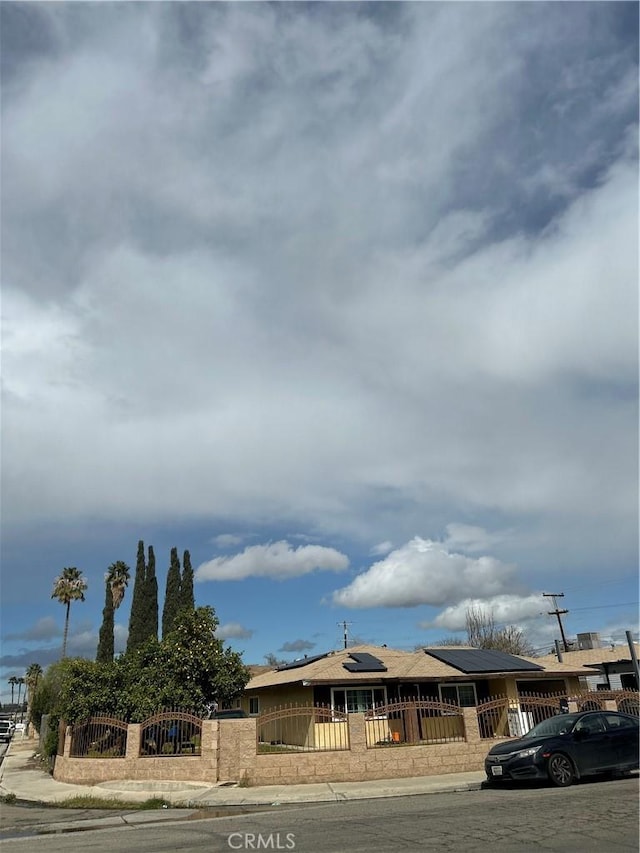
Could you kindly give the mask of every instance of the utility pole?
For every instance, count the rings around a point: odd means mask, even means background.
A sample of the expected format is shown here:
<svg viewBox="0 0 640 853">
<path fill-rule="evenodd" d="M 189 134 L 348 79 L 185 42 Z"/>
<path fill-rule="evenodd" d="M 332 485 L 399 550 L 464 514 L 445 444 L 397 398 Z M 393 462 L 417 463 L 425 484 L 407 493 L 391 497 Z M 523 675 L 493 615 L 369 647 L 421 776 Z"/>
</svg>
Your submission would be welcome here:
<svg viewBox="0 0 640 853">
<path fill-rule="evenodd" d="M 345 621 L 337 623 L 338 626 L 342 626 L 343 630 L 343 641 L 344 645 L 343 646 L 346 650 L 348 646 L 348 639 L 347 626 L 352 624 Z"/>
<path fill-rule="evenodd" d="M 550 597 L 553 601 L 554 610 L 548 612 L 548 615 L 553 615 L 557 616 L 564 649 L 565 653 L 569 651 L 568 645 L 564 631 L 561 616 L 570 612 L 566 609 L 558 609 L 556 599 L 559 598 L 564 597 L 564 593 L 550 593 L 548 594 L 544 593 L 542 597 Z"/>
</svg>

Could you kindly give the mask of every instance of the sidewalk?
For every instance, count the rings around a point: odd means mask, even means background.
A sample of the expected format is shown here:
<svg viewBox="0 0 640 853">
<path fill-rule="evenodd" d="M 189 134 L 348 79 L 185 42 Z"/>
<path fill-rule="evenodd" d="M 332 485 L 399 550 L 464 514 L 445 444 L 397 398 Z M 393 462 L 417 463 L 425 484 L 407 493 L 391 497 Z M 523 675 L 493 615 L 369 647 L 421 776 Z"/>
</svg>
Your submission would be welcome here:
<svg viewBox="0 0 640 853">
<path fill-rule="evenodd" d="M 361 782 L 312 783 L 301 785 L 282 785 L 246 788 L 173 781 L 114 781 L 91 786 L 69 784 L 57 781 L 53 777 L 39 769 L 31 769 L 28 765 L 37 745 L 36 740 L 18 739 L 11 742 L 0 768 L 0 796 L 14 795 L 19 800 L 50 804 L 59 803 L 74 797 L 89 796 L 113 801 L 142 802 L 152 798 L 158 798 L 173 806 L 193 809 L 244 806 L 314 803 L 475 790 L 480 788 L 485 775 L 482 771 L 424 777 L 390 779 Z M 147 812 L 149 820 L 153 813 Z"/>
</svg>

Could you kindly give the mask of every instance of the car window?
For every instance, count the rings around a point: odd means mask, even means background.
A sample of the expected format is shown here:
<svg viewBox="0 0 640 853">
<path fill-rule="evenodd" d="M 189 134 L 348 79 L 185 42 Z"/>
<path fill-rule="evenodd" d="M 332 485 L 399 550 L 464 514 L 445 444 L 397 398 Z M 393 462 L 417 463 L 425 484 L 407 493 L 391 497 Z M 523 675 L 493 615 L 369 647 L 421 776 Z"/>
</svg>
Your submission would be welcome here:
<svg viewBox="0 0 640 853">
<path fill-rule="evenodd" d="M 607 714 L 605 717 L 607 728 L 616 730 L 623 729 L 629 729 L 634 727 L 634 720 L 626 717 L 613 714 Z"/>
<path fill-rule="evenodd" d="M 579 732 L 596 733 L 605 731 L 605 726 L 603 714 L 594 714 L 580 719 L 576 724 L 574 731 Z"/>
</svg>

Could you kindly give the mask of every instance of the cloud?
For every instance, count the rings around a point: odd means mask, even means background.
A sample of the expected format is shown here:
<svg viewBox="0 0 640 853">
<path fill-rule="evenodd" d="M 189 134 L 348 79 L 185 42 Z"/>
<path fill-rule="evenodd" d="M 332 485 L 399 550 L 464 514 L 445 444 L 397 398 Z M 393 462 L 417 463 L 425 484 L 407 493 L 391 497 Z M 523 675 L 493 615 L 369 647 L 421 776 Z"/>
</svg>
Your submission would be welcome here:
<svg viewBox="0 0 640 853">
<path fill-rule="evenodd" d="M 490 557 L 471 558 L 460 554 L 448 552 L 443 544 L 416 536 L 402 547 L 393 551 L 384 559 L 375 563 L 347 586 L 333 593 L 333 604 L 354 608 L 381 607 L 412 607 L 423 604 L 438 605 L 459 600 L 461 595 L 472 595 L 484 598 L 502 593 L 511 589 L 515 591 L 519 586 L 515 567 Z"/>
<path fill-rule="evenodd" d="M 221 639 L 248 639 L 252 637 L 254 633 L 254 631 L 243 626 L 239 623 L 235 622 L 230 622 L 219 626 L 216 632 L 217 636 Z"/>
<path fill-rule="evenodd" d="M 447 535 L 443 542 L 444 546 L 448 549 L 454 550 L 458 549 L 464 551 L 473 553 L 490 549 L 495 545 L 504 540 L 504 534 L 489 533 L 481 527 L 458 523 L 451 523 L 446 526 Z"/>
<path fill-rule="evenodd" d="M 239 580 L 249 577 L 269 577 L 281 580 L 302 576 L 317 570 L 324 570 L 338 572 L 346 570 L 349 564 L 348 558 L 335 549 L 316 545 L 309 545 L 293 548 L 286 540 L 273 543 L 247 547 L 243 552 L 231 557 L 218 557 L 199 566 L 195 573 L 196 580 Z"/>
<path fill-rule="evenodd" d="M 277 650 L 280 652 L 304 652 L 315 648 L 316 644 L 311 642 L 300 639 L 299 640 L 286 642 Z"/>
<path fill-rule="evenodd" d="M 43 617 L 37 621 L 34 625 L 24 631 L 5 635 L 5 641 L 12 641 L 18 640 L 39 642 L 44 641 L 51 640 L 62 635 L 62 630 L 56 621 L 53 617 Z"/>
<path fill-rule="evenodd" d="M 506 594 L 483 598 L 466 598 L 446 608 L 436 616 L 433 621 L 419 623 L 419 627 L 426 628 L 440 627 L 453 631 L 461 631 L 466 629 L 466 611 L 472 608 L 479 609 L 493 616 L 495 623 L 499 626 L 519 623 L 524 620 L 538 619 L 542 615 L 546 615 L 546 606 L 541 593 L 520 596 Z"/>
<path fill-rule="evenodd" d="M 77 4 L 35 4 L 25 17 L 18 3 L 3 10 L 3 443 L 3 540 L 48 525 L 205 521 L 216 529 L 242 530 L 249 524 L 316 531 L 326 539 L 405 542 L 418 529 L 433 537 L 450 518 L 496 518 L 519 539 L 500 543 L 503 559 L 538 567 L 558 558 L 592 573 L 637 564 L 637 409 L 637 13 L 613 4 L 151 4 L 94 4 L 87 15 Z M 492 544 L 479 535 L 452 529 L 447 548 L 474 555 Z"/>
<path fill-rule="evenodd" d="M 378 556 L 388 554 L 393 548 L 393 543 L 389 539 L 372 547 L 369 552 L 371 556 Z"/>
<path fill-rule="evenodd" d="M 244 537 L 236 534 L 220 534 L 213 539 L 214 543 L 221 548 L 226 548 L 241 544 Z"/>
</svg>

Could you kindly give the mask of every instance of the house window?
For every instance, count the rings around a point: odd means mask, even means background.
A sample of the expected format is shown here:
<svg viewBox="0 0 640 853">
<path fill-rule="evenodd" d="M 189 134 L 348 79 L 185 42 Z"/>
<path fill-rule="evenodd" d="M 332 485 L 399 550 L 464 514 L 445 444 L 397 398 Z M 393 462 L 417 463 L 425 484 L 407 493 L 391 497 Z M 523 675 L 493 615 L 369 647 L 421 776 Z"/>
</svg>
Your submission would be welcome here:
<svg viewBox="0 0 640 853">
<path fill-rule="evenodd" d="M 440 701 L 458 705 L 461 707 L 469 707 L 477 705 L 477 699 L 476 695 L 475 684 L 471 683 L 448 684 L 439 684 Z"/>
<path fill-rule="evenodd" d="M 345 711 L 349 713 L 362 713 L 370 709 L 375 705 L 383 705 L 387 703 L 386 688 L 382 687 L 362 687 L 355 689 L 332 689 L 332 708 L 336 710 Z"/>
<path fill-rule="evenodd" d="M 259 697 L 249 697 L 249 715 L 259 715 Z"/>
</svg>

